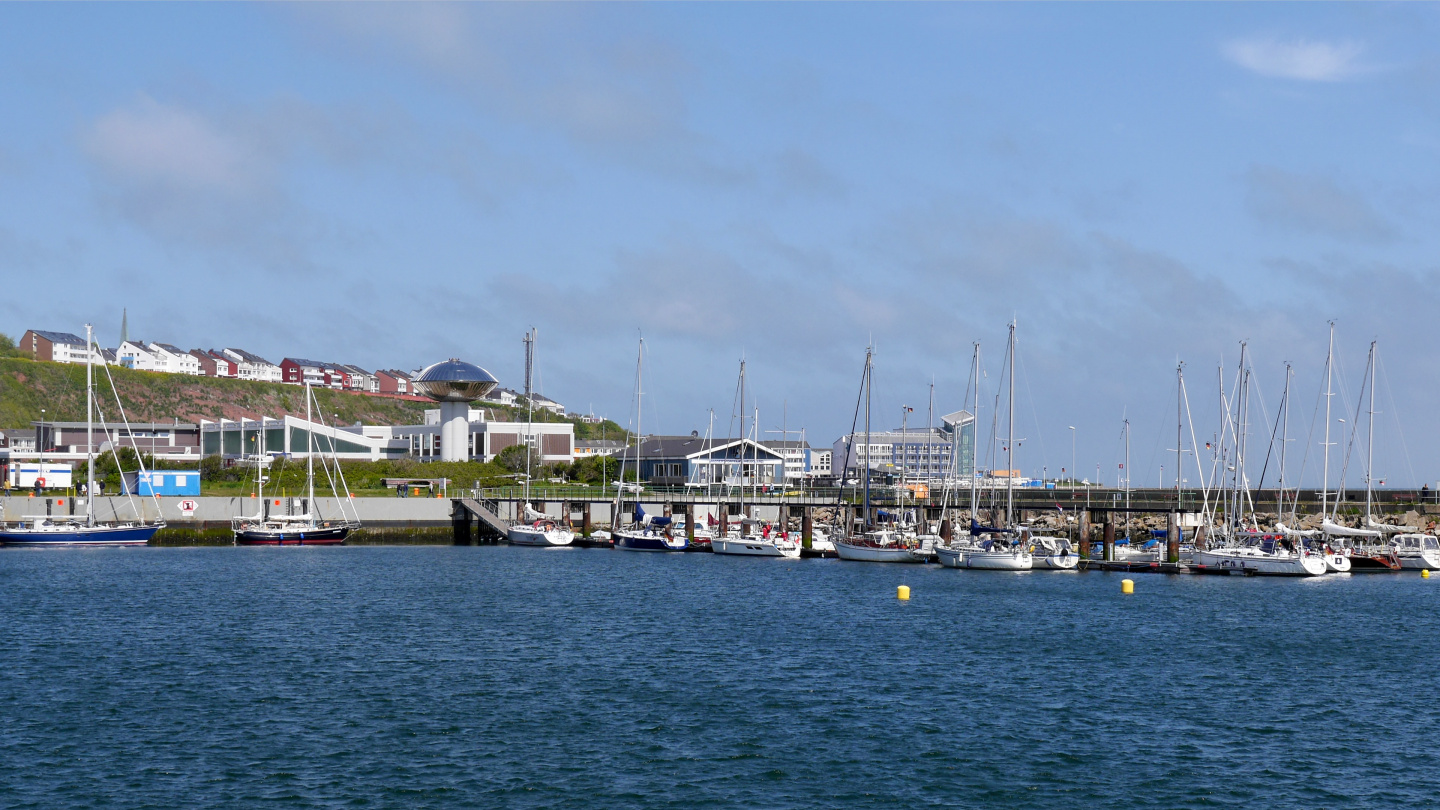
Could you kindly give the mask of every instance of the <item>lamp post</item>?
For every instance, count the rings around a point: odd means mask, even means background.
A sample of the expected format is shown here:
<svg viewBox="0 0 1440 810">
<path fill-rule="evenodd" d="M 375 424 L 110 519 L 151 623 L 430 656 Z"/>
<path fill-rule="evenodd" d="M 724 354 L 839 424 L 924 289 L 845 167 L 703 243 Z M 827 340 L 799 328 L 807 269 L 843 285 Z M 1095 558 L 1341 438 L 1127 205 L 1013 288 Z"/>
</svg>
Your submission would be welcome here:
<svg viewBox="0 0 1440 810">
<path fill-rule="evenodd" d="M 1076 430 L 1075 426 L 1069 426 L 1068 429 L 1070 430 L 1072 437 L 1072 451 L 1071 478 L 1072 492 L 1076 485 L 1075 477 L 1077 469 L 1075 465 L 1075 461 L 1076 457 L 1075 452 L 1075 446 Z"/>
<path fill-rule="evenodd" d="M 39 480 L 45 480 L 44 453 L 44 430 L 46 409 L 40 409 L 41 419 L 36 435 L 36 441 L 38 453 L 39 465 Z M 48 485 L 48 479 L 44 483 Z"/>
</svg>

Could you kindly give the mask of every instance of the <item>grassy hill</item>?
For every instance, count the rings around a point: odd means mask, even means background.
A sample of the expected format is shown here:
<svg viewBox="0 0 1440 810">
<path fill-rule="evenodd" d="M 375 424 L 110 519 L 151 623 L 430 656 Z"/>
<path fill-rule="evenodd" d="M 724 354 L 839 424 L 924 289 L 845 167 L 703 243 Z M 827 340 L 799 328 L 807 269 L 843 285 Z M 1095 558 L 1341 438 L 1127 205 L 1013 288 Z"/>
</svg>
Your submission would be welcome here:
<svg viewBox="0 0 1440 810">
<path fill-rule="evenodd" d="M 304 389 L 293 385 L 158 373 L 110 367 L 109 371 L 130 422 L 168 422 L 271 417 L 287 414 L 305 417 Z M 41 418 L 41 408 L 45 409 L 44 419 L 54 421 L 85 421 L 84 366 L 45 362 L 13 357 L 0 357 L 0 427 L 18 428 Z M 341 424 L 405 425 L 422 423 L 424 409 L 436 407 L 433 403 L 331 390 L 316 390 L 317 403 L 328 421 L 337 415 Z M 115 398 L 103 368 L 95 368 L 100 406 L 108 422 L 119 422 Z M 577 440 L 600 435 L 601 427 L 564 419 L 545 412 L 535 414 L 535 421 L 570 421 L 575 423 Z M 485 406 L 494 421 L 524 420 L 524 412 L 509 408 Z M 607 438 L 621 438 L 625 432 L 612 422 L 606 422 L 603 429 Z"/>
</svg>

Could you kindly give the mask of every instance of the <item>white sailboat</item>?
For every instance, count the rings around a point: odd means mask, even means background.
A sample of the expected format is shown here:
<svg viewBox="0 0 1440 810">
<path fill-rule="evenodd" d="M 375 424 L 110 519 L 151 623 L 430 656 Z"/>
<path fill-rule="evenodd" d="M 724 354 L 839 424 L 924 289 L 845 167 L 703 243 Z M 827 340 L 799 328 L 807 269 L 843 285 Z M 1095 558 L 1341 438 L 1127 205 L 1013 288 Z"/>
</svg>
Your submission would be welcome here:
<svg viewBox="0 0 1440 810">
<path fill-rule="evenodd" d="M 1006 448 L 1007 477 L 1006 528 L 981 526 L 974 518 L 975 491 L 973 481 L 977 472 L 975 462 L 979 457 L 972 457 L 972 519 L 969 533 L 958 537 L 947 547 L 938 547 L 934 550 L 940 563 L 946 567 L 982 570 L 1021 571 L 1033 569 L 1035 557 L 1016 529 L 1012 528 L 1014 511 L 1014 399 L 1015 339 L 1016 325 L 1014 321 L 1009 325 L 1008 356 L 1008 435 Z M 975 406 L 978 420 L 978 379 L 977 375 Z M 976 349 L 976 372 L 978 376 L 978 343 Z M 972 454 L 976 453 L 977 442 L 972 442 Z M 1057 565 L 1061 563 L 1057 556 Z"/>
<path fill-rule="evenodd" d="M 848 527 L 846 532 L 833 541 L 839 559 L 853 561 L 899 563 L 923 563 L 926 559 L 926 553 L 915 541 L 889 529 L 876 529 L 871 526 L 870 515 L 871 464 L 870 441 L 871 379 L 873 371 L 873 348 L 867 348 L 862 384 L 865 418 L 864 448 L 862 469 L 863 483 L 861 530 L 858 534 L 852 533 L 853 527 Z M 841 464 L 848 464 L 854 447 L 855 425 L 853 420 L 846 455 Z M 862 460 L 858 453 L 855 457 L 857 464 Z"/>
<path fill-rule="evenodd" d="M 713 553 L 724 555 L 792 558 L 799 559 L 801 552 L 800 538 L 791 536 L 783 527 L 777 528 L 754 518 L 742 517 L 736 527 L 710 539 Z M 746 425 L 747 414 L 746 361 L 742 359 L 737 383 L 739 407 L 741 446 L 741 473 L 739 482 L 740 510 L 743 517 L 745 513 L 746 466 L 744 459 L 745 448 L 750 447 Z M 758 474 L 758 466 L 753 458 L 749 468 L 755 471 L 748 477 L 753 486 Z M 756 434 L 754 441 L 758 444 L 758 416 L 750 422 Z"/>
<path fill-rule="evenodd" d="M 513 545 L 549 547 L 562 547 L 572 545 L 575 533 L 557 519 L 534 510 L 530 504 L 531 468 L 536 442 L 533 430 L 533 375 L 535 344 L 538 332 L 533 328 L 525 336 L 524 341 L 526 350 L 525 395 L 527 403 L 527 415 L 526 432 L 523 443 L 526 448 L 526 463 L 523 492 L 522 520 L 511 525 L 507 531 L 507 541 Z"/>
<path fill-rule="evenodd" d="M 689 545 L 685 535 L 676 536 L 672 529 L 670 517 L 647 515 L 638 501 L 644 487 L 639 482 L 641 467 L 641 446 L 643 442 L 643 364 L 644 344 L 642 336 L 637 353 L 637 364 L 635 398 L 636 406 L 636 441 L 634 465 L 637 472 L 637 483 L 633 485 L 624 483 L 624 472 L 628 454 L 623 455 L 620 469 L 610 535 L 616 549 L 629 551 L 658 552 L 684 552 Z M 636 498 L 631 526 L 620 528 L 621 507 L 626 489 L 632 489 Z"/>
<path fill-rule="evenodd" d="M 1251 371 L 1247 364 L 1247 344 L 1242 342 L 1233 418 L 1226 400 L 1222 381 L 1221 397 L 1222 411 L 1225 415 L 1225 428 L 1219 454 L 1223 457 L 1228 443 L 1234 452 L 1229 489 L 1220 505 L 1224 511 L 1222 542 L 1217 548 L 1197 549 L 1192 559 L 1196 565 L 1234 573 L 1273 576 L 1317 576 L 1325 574 L 1329 569 L 1322 555 L 1312 552 L 1302 543 L 1292 543 L 1281 533 L 1261 533 L 1253 524 L 1245 526 L 1244 516 L 1253 512 L 1245 466 L 1248 443 L 1248 401 Z"/>
</svg>

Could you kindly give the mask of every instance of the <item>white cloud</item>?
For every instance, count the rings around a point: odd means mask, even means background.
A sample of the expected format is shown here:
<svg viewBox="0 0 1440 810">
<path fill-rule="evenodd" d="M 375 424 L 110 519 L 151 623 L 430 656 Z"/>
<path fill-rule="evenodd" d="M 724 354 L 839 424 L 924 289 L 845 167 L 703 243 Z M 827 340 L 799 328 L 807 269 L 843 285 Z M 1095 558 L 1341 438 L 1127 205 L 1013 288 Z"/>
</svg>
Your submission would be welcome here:
<svg viewBox="0 0 1440 810">
<path fill-rule="evenodd" d="M 119 177 L 176 188 L 214 191 L 243 192 L 252 189 L 257 177 L 255 155 L 239 140 L 221 131 L 200 115 L 143 97 L 136 104 L 110 112 L 97 120 L 84 138 L 87 151 L 105 171 Z"/>
<path fill-rule="evenodd" d="M 1301 39 L 1281 40 L 1269 38 L 1231 40 L 1222 46 L 1223 55 L 1235 64 L 1264 76 L 1309 81 L 1338 81 L 1353 77 L 1364 70 L 1358 61 L 1365 48 L 1359 43 L 1346 41 L 1334 43 Z"/>
</svg>

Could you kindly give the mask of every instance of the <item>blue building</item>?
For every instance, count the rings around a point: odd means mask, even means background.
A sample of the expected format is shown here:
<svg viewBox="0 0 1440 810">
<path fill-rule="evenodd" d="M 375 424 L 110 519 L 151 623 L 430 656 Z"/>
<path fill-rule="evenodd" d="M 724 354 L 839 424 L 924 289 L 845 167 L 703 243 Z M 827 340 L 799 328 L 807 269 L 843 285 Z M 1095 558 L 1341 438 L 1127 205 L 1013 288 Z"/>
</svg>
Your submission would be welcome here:
<svg viewBox="0 0 1440 810">
<path fill-rule="evenodd" d="M 123 475 L 124 494 L 134 493 L 140 496 L 197 496 L 201 494 L 199 470 L 155 470 L 143 472 L 128 472 Z"/>
</svg>

